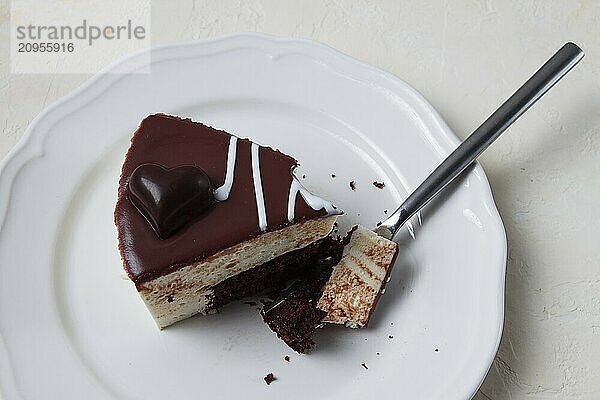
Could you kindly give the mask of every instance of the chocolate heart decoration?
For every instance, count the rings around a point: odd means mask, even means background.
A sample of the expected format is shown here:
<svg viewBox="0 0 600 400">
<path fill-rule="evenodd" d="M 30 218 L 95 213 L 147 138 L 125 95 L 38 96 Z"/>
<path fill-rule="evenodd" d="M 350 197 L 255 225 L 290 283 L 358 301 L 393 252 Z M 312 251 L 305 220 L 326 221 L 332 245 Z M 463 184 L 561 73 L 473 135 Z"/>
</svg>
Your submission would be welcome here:
<svg viewBox="0 0 600 400">
<path fill-rule="evenodd" d="M 187 165 L 169 169 L 157 164 L 142 164 L 135 169 L 128 181 L 129 199 L 150 224 L 160 239 L 168 239 L 188 224 L 204 215 L 215 203 L 213 188 L 208 176 L 201 168 Z"/>
</svg>

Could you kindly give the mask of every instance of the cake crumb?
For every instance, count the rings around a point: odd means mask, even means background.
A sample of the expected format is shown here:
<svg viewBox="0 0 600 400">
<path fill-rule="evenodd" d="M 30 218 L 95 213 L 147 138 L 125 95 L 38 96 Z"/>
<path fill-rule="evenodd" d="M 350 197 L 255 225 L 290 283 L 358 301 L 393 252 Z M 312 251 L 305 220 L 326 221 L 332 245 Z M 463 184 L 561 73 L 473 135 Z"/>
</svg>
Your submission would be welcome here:
<svg viewBox="0 0 600 400">
<path fill-rule="evenodd" d="M 361 365 L 367 370 L 368 370 L 368 365 L 367 367 L 366 363 L 362 363 Z"/>
<path fill-rule="evenodd" d="M 374 181 L 373 184 L 376 188 L 381 189 L 383 189 L 385 187 L 385 183 L 383 182 Z"/>
<path fill-rule="evenodd" d="M 269 373 L 263 378 L 267 385 L 270 385 L 273 381 L 277 380 L 276 379 L 273 374 L 274 373 Z"/>
<path fill-rule="evenodd" d="M 290 358 L 287 354 L 284 358 L 284 359 L 286 362 L 290 362 Z"/>
<path fill-rule="evenodd" d="M 355 181 L 351 181 L 350 180 L 349 185 L 351 189 L 351 190 L 355 191 L 356 190 L 356 186 Z"/>
</svg>

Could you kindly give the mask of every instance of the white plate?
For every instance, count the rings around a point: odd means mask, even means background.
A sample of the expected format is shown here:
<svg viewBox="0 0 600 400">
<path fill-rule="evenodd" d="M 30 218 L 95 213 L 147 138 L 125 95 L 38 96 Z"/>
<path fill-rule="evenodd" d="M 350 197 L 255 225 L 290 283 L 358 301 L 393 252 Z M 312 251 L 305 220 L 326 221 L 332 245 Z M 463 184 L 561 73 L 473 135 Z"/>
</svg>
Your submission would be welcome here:
<svg viewBox="0 0 600 400">
<path fill-rule="evenodd" d="M 189 319 L 160 333 L 130 282 L 123 278 L 112 217 L 119 170 L 130 137 L 142 117 L 158 111 L 191 117 L 281 149 L 299 159 L 309 187 L 340 205 L 347 213 L 346 222 L 372 225 L 385 217 L 383 209 L 392 210 L 459 142 L 425 98 L 399 79 L 316 43 L 251 35 L 237 35 L 215 40 L 153 49 L 150 74 L 133 74 L 144 67 L 140 54 L 119 62 L 107 70 L 132 73 L 99 75 L 34 119 L 21 143 L 3 162 L 0 178 L 0 382 L 3 399 L 213 399 L 230 398 L 265 399 L 339 399 L 344 398 L 467 399 L 475 393 L 493 359 L 501 335 L 506 244 L 504 231 L 482 169 L 478 165 L 452 194 L 430 206 L 414 223 L 416 240 L 405 231 L 398 238 L 403 248 L 387 289 L 368 330 L 329 328 L 318 332 L 318 350 L 307 356 L 294 355 L 261 321 L 256 309 L 244 304 L 229 306 L 216 316 Z M 272 371 L 278 380 L 267 387 L 262 377 Z M 374 180 L 386 182 L 383 191 L 372 186 Z M 357 190 L 351 192 L 348 181 L 356 180 Z"/>
</svg>

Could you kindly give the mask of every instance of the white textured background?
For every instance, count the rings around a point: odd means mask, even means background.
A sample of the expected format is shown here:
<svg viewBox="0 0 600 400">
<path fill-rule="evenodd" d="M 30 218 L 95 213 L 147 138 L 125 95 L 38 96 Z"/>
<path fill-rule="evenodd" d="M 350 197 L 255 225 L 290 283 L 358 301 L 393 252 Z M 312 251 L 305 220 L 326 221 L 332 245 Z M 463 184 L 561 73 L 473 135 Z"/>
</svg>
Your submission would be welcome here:
<svg viewBox="0 0 600 400">
<path fill-rule="evenodd" d="M 242 31 L 257 31 L 277 35 L 315 39 L 399 76 L 421 91 L 433 104 L 462 139 L 568 39 L 581 45 L 588 54 L 581 64 L 510 129 L 482 159 L 507 230 L 509 245 L 504 334 L 498 355 L 476 399 L 600 399 L 600 55 L 600 1 L 551 0 L 529 1 L 394 1 L 342 0 L 168 1 L 152 1 L 152 43 L 157 45 Z M 0 0 L 0 158 L 15 144 L 33 117 L 55 100 L 65 95 L 89 77 L 82 75 L 10 75 L 8 53 L 9 12 L 7 0 Z"/>
</svg>

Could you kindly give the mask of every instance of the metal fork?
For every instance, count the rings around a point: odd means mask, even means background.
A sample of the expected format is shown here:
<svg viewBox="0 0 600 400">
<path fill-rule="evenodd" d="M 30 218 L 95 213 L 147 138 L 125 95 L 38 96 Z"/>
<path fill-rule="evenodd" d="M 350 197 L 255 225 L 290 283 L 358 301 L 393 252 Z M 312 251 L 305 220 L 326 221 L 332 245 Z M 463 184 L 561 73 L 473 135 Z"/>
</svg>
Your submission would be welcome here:
<svg viewBox="0 0 600 400">
<path fill-rule="evenodd" d="M 450 183 L 464 170 L 516 120 L 577 64 L 584 56 L 583 50 L 574 43 L 568 42 L 563 46 L 528 80 L 486 120 L 437 167 L 382 224 L 373 230 L 378 234 L 391 241 L 403 224 L 407 221 Z"/>
</svg>

